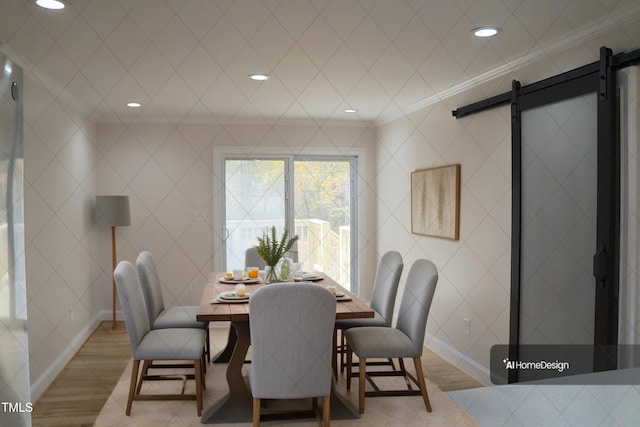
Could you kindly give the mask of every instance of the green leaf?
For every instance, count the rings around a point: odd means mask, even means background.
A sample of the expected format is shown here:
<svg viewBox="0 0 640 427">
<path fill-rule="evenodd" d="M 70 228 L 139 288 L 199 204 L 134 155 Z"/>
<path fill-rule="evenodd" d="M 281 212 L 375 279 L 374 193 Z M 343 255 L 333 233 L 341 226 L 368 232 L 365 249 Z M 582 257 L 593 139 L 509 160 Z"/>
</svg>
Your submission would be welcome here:
<svg viewBox="0 0 640 427">
<path fill-rule="evenodd" d="M 290 239 L 288 230 L 284 230 L 282 235 L 279 240 L 276 235 L 276 227 L 272 225 L 270 232 L 265 234 L 263 237 L 257 237 L 258 243 L 256 247 L 259 256 L 264 259 L 268 266 L 274 267 L 278 262 L 293 246 L 298 239 L 297 235 L 291 238 Z"/>
</svg>

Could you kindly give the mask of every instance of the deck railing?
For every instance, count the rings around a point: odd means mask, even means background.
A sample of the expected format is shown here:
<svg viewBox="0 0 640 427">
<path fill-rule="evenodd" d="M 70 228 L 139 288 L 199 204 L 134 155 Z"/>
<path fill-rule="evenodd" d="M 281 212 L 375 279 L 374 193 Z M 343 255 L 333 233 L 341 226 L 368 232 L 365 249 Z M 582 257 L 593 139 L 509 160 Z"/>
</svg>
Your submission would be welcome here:
<svg viewBox="0 0 640 427">
<path fill-rule="evenodd" d="M 299 237 L 296 250 L 298 262 L 302 263 L 302 269 L 310 271 L 323 271 L 333 278 L 344 287 L 350 289 L 350 226 L 340 226 L 337 232 L 333 231 L 328 221 L 317 219 L 297 219 L 295 223 L 295 232 Z M 257 237 L 262 235 L 276 223 L 272 220 L 265 220 L 261 221 L 226 221 L 230 236 L 227 240 L 227 269 L 244 268 L 244 256 L 246 249 L 257 244 Z M 295 260 L 295 252 L 291 254 Z"/>
</svg>

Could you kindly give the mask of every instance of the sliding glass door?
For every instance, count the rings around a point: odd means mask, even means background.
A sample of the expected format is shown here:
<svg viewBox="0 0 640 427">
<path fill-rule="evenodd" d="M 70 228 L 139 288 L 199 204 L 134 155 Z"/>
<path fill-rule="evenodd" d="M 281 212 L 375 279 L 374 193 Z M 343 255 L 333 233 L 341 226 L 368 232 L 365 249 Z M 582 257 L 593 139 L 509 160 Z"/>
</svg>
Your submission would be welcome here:
<svg viewBox="0 0 640 427">
<path fill-rule="evenodd" d="M 279 235 L 287 222 L 286 183 L 288 159 L 225 159 L 225 221 L 227 270 L 243 268 L 246 249 L 257 244 L 256 237 L 263 235 L 267 228 L 276 226 Z"/>
<path fill-rule="evenodd" d="M 347 160 L 315 159 L 300 159 L 294 161 L 294 203 L 295 233 L 301 237 L 298 246 L 300 262 L 308 269 L 324 271 L 345 287 L 352 288 L 351 256 L 353 252 L 352 219 L 351 161 Z"/>
<path fill-rule="evenodd" d="M 355 158 L 332 156 L 291 156 L 273 157 L 262 156 L 258 157 L 226 157 L 224 161 L 225 169 L 225 221 L 224 240 L 227 270 L 244 267 L 244 256 L 246 249 L 257 244 L 256 238 L 272 226 L 276 226 L 278 236 L 286 226 L 290 233 L 299 235 L 299 240 L 290 255 L 301 263 L 303 269 L 310 271 L 323 271 L 347 288 L 356 290 L 355 255 L 355 237 L 353 233 L 355 219 L 353 197 L 354 193 Z"/>
</svg>

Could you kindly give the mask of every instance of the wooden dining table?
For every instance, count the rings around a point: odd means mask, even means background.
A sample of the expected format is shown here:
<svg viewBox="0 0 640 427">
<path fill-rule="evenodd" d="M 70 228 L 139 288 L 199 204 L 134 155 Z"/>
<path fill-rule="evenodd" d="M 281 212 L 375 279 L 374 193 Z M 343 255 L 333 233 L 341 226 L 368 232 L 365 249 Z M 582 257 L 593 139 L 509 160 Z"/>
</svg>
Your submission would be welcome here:
<svg viewBox="0 0 640 427">
<path fill-rule="evenodd" d="M 235 283 L 223 283 L 225 272 L 212 274 L 212 278 L 205 288 L 197 315 L 197 321 L 218 322 L 231 322 L 227 347 L 211 359 L 215 363 L 227 363 L 226 378 L 229 390 L 225 396 L 204 411 L 200 421 L 204 424 L 219 423 L 250 422 L 252 418 L 252 396 L 243 376 L 242 370 L 250 344 L 249 315 L 250 317 L 248 299 L 243 302 L 222 300 L 218 297 L 221 293 L 235 290 Z M 318 273 L 319 279 L 312 282 L 316 285 L 326 287 L 335 286 L 337 291 L 343 293 L 345 297 L 337 298 L 336 311 L 336 319 L 363 318 L 374 317 L 374 311 L 356 295 L 341 286 L 324 273 Z M 332 387 L 331 406 L 331 419 L 359 418 L 358 411 L 342 399 Z M 250 294 L 267 283 L 245 283 L 245 291 Z M 335 364 L 335 354 L 333 358 Z"/>
</svg>

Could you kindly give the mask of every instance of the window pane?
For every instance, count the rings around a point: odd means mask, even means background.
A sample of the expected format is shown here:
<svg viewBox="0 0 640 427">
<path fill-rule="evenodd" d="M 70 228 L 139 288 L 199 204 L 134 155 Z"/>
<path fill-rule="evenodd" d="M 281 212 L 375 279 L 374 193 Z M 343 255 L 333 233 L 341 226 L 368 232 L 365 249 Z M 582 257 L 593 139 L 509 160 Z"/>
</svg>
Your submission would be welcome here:
<svg viewBox="0 0 640 427">
<path fill-rule="evenodd" d="M 226 243 L 227 270 L 239 268 L 244 268 L 244 256 L 246 249 L 257 244 L 256 238 L 263 235 L 265 230 L 275 225 L 280 233 L 284 226 L 285 210 L 285 160 L 268 160 L 253 159 L 249 160 L 225 160 L 225 193 L 226 227 L 229 233 Z"/>
<path fill-rule="evenodd" d="M 349 289 L 351 285 L 350 263 L 351 265 L 351 217 L 350 162 L 346 160 L 296 160 L 294 173 L 295 233 L 299 235 L 298 250 L 298 258 L 305 270 L 316 270 L 323 271 Z"/>
</svg>

